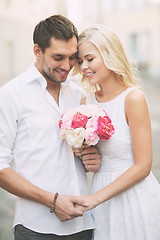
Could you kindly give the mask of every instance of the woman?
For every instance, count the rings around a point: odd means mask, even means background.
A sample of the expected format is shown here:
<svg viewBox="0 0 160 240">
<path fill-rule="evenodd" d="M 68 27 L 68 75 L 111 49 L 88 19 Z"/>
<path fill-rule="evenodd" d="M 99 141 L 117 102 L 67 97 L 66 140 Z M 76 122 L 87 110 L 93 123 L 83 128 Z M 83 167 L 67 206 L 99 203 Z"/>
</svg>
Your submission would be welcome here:
<svg viewBox="0 0 160 240">
<path fill-rule="evenodd" d="M 94 104 L 106 110 L 113 123 L 115 130 L 114 135 L 107 141 L 101 140 L 97 145 L 102 155 L 101 165 L 99 170 L 94 174 L 92 194 L 83 198 L 89 203 L 89 206 L 83 210 L 93 209 L 93 215 L 96 227 L 93 238 L 95 240 L 160 240 L 160 188 L 159 184 L 151 172 L 152 158 L 152 151 L 151 128 L 150 120 L 146 98 L 144 94 L 137 86 L 137 79 L 134 75 L 133 70 L 126 56 L 120 41 L 110 28 L 102 25 L 97 25 L 83 31 L 79 37 L 78 48 L 79 50 L 76 68 L 83 74 L 83 83 L 88 83 L 96 91 L 87 96 L 82 103 L 89 104 Z M 74 149 L 75 154 L 80 155 L 82 154 L 80 149 Z M 85 156 L 81 155 L 82 161 L 85 160 Z"/>
</svg>

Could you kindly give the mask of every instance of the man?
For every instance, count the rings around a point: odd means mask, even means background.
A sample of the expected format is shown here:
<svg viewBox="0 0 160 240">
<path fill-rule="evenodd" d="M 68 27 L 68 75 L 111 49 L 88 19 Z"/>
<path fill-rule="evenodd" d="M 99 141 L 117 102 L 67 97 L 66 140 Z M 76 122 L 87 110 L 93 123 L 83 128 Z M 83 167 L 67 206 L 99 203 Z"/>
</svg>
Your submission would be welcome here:
<svg viewBox="0 0 160 240">
<path fill-rule="evenodd" d="M 77 42 L 78 34 L 74 25 L 67 19 L 60 15 L 54 15 L 39 23 L 35 28 L 33 37 L 34 43 L 34 53 L 36 58 L 36 62 L 30 66 L 28 70 L 5 85 L 0 90 L 0 186 L 9 192 L 17 196 L 14 226 L 15 240 L 50 239 L 56 240 L 61 239 L 84 239 L 86 240 L 91 238 L 91 231 L 94 227 L 93 221 L 89 212 L 82 212 L 81 208 L 75 207 L 75 205 L 83 206 L 87 206 L 87 204 L 75 196 L 87 194 L 87 185 L 84 165 L 88 171 L 95 171 L 99 168 L 100 160 L 100 155 L 97 149 L 92 147 L 85 149 L 83 158 L 84 166 L 79 158 L 74 156 L 71 147 L 63 140 L 59 136 L 58 121 L 62 113 L 66 111 L 70 108 L 79 105 L 84 93 L 82 89 L 66 78 L 75 63 L 77 50 Z"/>
</svg>

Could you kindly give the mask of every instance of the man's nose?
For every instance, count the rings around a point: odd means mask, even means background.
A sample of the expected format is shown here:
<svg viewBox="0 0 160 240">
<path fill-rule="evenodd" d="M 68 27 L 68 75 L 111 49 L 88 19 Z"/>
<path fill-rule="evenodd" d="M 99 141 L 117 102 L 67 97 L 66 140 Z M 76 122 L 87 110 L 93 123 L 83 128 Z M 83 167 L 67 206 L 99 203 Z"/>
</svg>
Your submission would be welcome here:
<svg viewBox="0 0 160 240">
<path fill-rule="evenodd" d="M 70 60 L 67 58 L 65 59 L 64 59 L 61 65 L 61 68 L 66 71 L 69 71 L 71 68 Z"/>
</svg>

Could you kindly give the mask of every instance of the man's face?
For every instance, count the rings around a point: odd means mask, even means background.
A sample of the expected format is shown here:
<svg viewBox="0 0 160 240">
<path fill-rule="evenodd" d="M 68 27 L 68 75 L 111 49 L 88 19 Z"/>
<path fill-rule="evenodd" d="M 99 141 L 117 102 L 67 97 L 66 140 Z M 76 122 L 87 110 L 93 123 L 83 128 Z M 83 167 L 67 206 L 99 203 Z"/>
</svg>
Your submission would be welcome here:
<svg viewBox="0 0 160 240">
<path fill-rule="evenodd" d="M 38 68 L 39 70 L 46 79 L 51 81 L 55 83 L 60 83 L 65 81 L 70 71 L 74 65 L 76 60 L 77 46 L 77 40 L 75 36 L 74 37 L 67 41 L 63 40 L 59 40 L 52 37 L 50 41 L 50 47 L 46 48 L 44 53 L 41 52 L 39 60 Z"/>
</svg>

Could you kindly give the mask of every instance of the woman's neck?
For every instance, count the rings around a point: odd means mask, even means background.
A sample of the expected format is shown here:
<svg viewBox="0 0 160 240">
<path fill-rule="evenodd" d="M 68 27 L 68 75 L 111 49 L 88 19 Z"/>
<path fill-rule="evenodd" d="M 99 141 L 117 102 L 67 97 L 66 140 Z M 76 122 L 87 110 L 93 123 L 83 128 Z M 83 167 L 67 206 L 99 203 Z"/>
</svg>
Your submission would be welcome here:
<svg viewBox="0 0 160 240">
<path fill-rule="evenodd" d="M 113 99 L 119 95 L 128 88 L 127 87 L 127 86 L 120 82 L 115 75 L 111 78 L 110 78 L 105 81 L 101 83 L 101 90 L 97 92 L 96 96 L 98 100 L 104 102 L 102 101 L 106 102 L 109 101 Z"/>
</svg>

